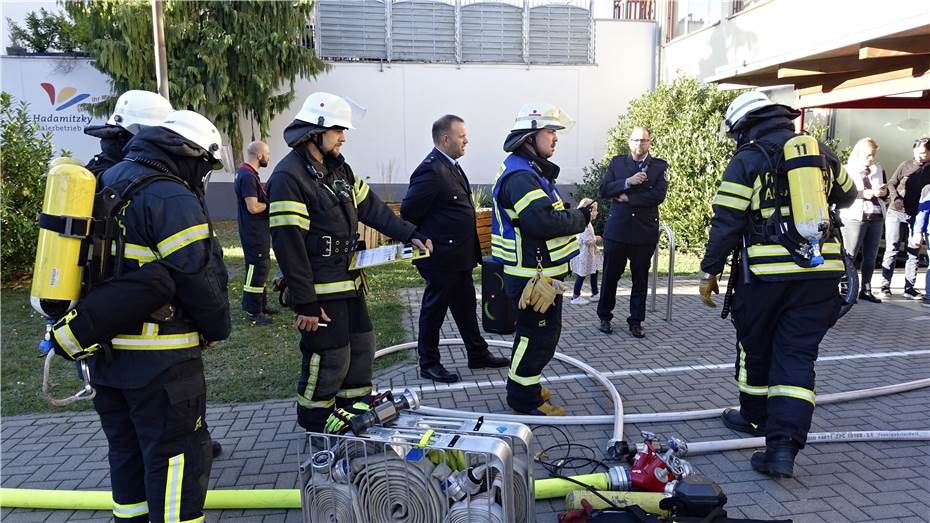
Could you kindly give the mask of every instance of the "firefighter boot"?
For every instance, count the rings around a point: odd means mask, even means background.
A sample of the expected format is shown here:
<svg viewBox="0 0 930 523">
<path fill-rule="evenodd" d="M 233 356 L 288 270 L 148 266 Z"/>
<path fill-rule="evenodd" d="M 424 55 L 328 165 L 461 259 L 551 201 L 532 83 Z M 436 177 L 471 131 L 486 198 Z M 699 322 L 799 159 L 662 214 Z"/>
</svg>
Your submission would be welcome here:
<svg viewBox="0 0 930 523">
<path fill-rule="evenodd" d="M 765 451 L 758 451 L 753 453 L 750 460 L 752 468 L 756 471 L 777 478 L 789 478 L 793 476 L 794 461 L 800 447 L 792 440 L 778 440 L 767 443 Z"/>
<path fill-rule="evenodd" d="M 759 424 L 750 422 L 744 418 L 739 409 L 727 408 L 722 413 L 721 418 L 725 426 L 735 431 L 749 434 L 757 437 L 765 435 L 765 428 L 764 424 Z"/>
<path fill-rule="evenodd" d="M 525 412 L 513 410 L 515 414 L 542 416 L 565 416 L 565 409 L 560 406 L 555 406 L 546 401 L 535 409 Z"/>
</svg>

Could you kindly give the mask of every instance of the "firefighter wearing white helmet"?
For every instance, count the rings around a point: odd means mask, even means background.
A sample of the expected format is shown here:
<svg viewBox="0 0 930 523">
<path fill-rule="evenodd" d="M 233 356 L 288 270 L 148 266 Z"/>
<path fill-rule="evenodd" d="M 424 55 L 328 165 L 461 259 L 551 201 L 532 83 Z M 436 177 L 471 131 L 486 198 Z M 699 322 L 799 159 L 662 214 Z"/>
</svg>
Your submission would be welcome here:
<svg viewBox="0 0 930 523">
<path fill-rule="evenodd" d="M 108 170 L 99 178 L 104 191 L 129 199 L 119 218 L 119 240 L 113 245 L 115 255 L 109 281 L 92 288 L 52 330 L 57 352 L 73 357 L 84 357 L 105 346 L 107 355 L 89 358 L 92 383 L 97 392 L 93 401 L 108 440 L 114 517 L 119 521 L 191 521 L 201 519 L 206 485 L 212 462 L 211 442 L 205 417 L 206 393 L 201 350 L 229 336 L 230 331 L 227 274 L 222 258 L 222 249 L 213 233 L 204 200 L 204 180 L 209 172 L 220 165 L 220 134 L 209 120 L 191 110 L 168 113 L 157 125 L 140 127 L 126 147 L 126 158 Z"/>
<path fill-rule="evenodd" d="M 84 129 L 85 134 L 99 138 L 101 143 L 101 151 L 87 164 L 86 168 L 99 177 L 105 170 L 119 162 L 124 156 L 124 147 L 132 137 L 136 133 L 143 127 L 156 125 L 169 113 L 173 111 L 170 102 L 157 93 L 139 90 L 131 90 L 122 94 L 117 100 L 114 111 L 105 124 L 96 126 L 89 126 Z"/>
<path fill-rule="evenodd" d="M 736 97 L 726 110 L 723 124 L 736 142 L 737 150 L 726 168 L 714 202 L 710 234 L 701 268 L 704 273 L 699 290 L 705 305 L 715 306 L 710 294 L 718 292 L 717 276 L 722 272 L 727 256 L 734 252 L 733 266 L 743 267 L 741 276 L 731 275 L 732 298 L 730 304 L 738 339 L 736 375 L 741 408 L 724 410 L 722 421 L 730 429 L 766 438 L 766 451 L 753 454 L 750 465 L 758 472 L 777 477 L 792 477 L 795 455 L 806 443 L 815 403 L 814 368 L 820 341 L 837 319 L 842 301 L 836 289 L 844 269 L 840 242 L 827 231 L 821 247 L 822 258 L 804 257 L 804 248 L 785 232 L 806 210 L 795 208 L 803 185 L 793 181 L 799 169 L 808 169 L 816 196 L 840 207 L 849 206 L 856 197 L 855 186 L 830 149 L 806 135 L 795 136 L 793 121 L 800 113 L 792 108 L 772 102 L 765 94 L 754 91 Z"/>
<path fill-rule="evenodd" d="M 560 282 L 569 271 L 569 260 L 579 253 L 575 235 L 583 231 L 590 220 L 590 206 L 569 210 L 555 185 L 560 168 L 549 160 L 553 156 L 558 138 L 557 131 L 570 129 L 575 123 L 563 110 L 553 104 L 533 102 L 522 106 L 504 143 L 504 151 L 511 153 L 504 161 L 493 186 L 492 243 L 492 257 L 503 265 L 505 291 L 517 309 L 517 324 L 507 385 L 507 402 L 516 413 L 538 415 L 565 415 L 564 408 L 549 403 L 549 391 L 540 386 L 541 373 L 553 356 L 560 336 L 562 299 Z"/>
<path fill-rule="evenodd" d="M 348 269 L 353 252 L 363 247 L 358 240 L 358 224 L 363 223 L 396 240 L 413 243 L 421 248 L 432 249 L 432 242 L 415 231 L 415 226 L 398 218 L 351 168 L 340 152 L 346 138 L 345 130 L 354 128 L 366 111 L 350 99 L 318 91 L 307 97 L 292 123 L 284 131 L 285 142 L 293 149 L 276 165 L 267 185 L 270 204 L 270 224 L 273 248 L 287 286 L 288 305 L 296 314 L 295 326 L 300 332 L 300 348 L 303 358 L 297 386 L 297 415 L 299 425 L 308 431 L 321 432 L 326 428 L 335 432 L 345 431 L 348 418 L 367 408 L 372 388 L 372 366 L 375 342 L 365 300 L 365 290 L 362 272 Z"/>
</svg>

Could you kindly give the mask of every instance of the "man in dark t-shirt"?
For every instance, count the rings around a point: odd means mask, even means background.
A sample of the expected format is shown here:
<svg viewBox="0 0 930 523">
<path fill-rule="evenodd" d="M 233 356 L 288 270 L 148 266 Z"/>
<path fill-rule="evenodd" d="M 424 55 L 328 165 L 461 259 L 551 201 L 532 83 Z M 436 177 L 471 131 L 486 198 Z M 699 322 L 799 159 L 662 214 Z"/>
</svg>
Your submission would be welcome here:
<svg viewBox="0 0 930 523">
<path fill-rule="evenodd" d="M 268 315 L 276 312 L 267 306 L 267 296 L 265 284 L 269 270 L 270 233 L 269 226 L 268 197 L 257 170 L 268 165 L 270 158 L 270 152 L 267 144 L 260 141 L 254 141 L 247 146 L 247 160 L 238 169 L 235 182 L 235 188 L 237 200 L 239 232 L 246 265 L 243 288 L 242 307 L 251 323 L 265 326 L 273 321 Z"/>
</svg>

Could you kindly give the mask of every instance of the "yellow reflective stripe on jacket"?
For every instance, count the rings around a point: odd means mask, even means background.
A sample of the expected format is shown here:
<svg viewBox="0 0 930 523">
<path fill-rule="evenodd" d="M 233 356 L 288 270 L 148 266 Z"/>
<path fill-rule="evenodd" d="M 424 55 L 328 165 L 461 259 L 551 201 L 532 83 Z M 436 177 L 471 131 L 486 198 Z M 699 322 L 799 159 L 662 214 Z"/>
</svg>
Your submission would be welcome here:
<svg viewBox="0 0 930 523">
<path fill-rule="evenodd" d="M 503 270 L 505 274 L 524 277 L 534 277 L 538 272 L 536 268 L 528 268 L 516 266 L 504 265 Z M 542 270 L 542 274 L 550 277 L 563 275 L 568 272 L 568 263 L 564 263 L 550 267 L 547 267 Z"/>
<path fill-rule="evenodd" d="M 124 244 L 124 258 L 135 260 L 142 264 L 154 261 L 158 258 L 157 253 L 153 252 L 148 246 L 129 243 Z M 111 255 L 116 256 L 116 245 L 112 244 L 110 249 Z"/>
<path fill-rule="evenodd" d="M 310 226 L 310 220 L 301 216 L 291 214 L 289 215 L 281 215 L 271 216 L 269 219 L 269 227 L 296 226 L 304 230 L 309 230 Z"/>
<path fill-rule="evenodd" d="M 718 193 L 713 200 L 711 205 L 719 205 L 735 209 L 740 211 L 744 211 L 750 206 L 750 200 Z"/>
<path fill-rule="evenodd" d="M 77 310 L 74 309 L 65 316 L 65 323 L 60 327 L 54 329 L 53 333 L 56 340 L 60 346 L 66 350 L 69 354 L 74 355 L 85 351 L 78 341 L 70 328 L 69 321 L 77 316 Z"/>
<path fill-rule="evenodd" d="M 371 393 L 373 387 L 369 386 L 361 387 L 346 389 L 342 389 L 337 392 L 337 397 L 342 398 L 356 398 L 366 396 Z"/>
<path fill-rule="evenodd" d="M 842 191 L 848 191 L 852 188 L 853 184 L 852 180 L 849 176 L 844 166 L 841 166 L 839 174 L 835 176 L 834 181 L 841 186 Z"/>
<path fill-rule="evenodd" d="M 303 392 L 298 397 L 307 401 L 312 401 L 319 375 L 319 367 L 321 356 L 317 353 L 313 353 L 308 364 L 308 379 L 307 384 Z"/>
<path fill-rule="evenodd" d="M 814 406 L 816 402 L 816 393 L 812 390 L 800 387 L 784 385 L 776 385 L 774 386 L 770 386 L 768 396 L 773 397 L 781 396 L 782 397 L 789 397 L 809 402 Z"/>
<path fill-rule="evenodd" d="M 121 334 L 111 340 L 113 349 L 124 350 L 170 350 L 194 348 L 200 345 L 200 337 L 198 332 L 187 332 L 189 333 L 171 334 L 153 334 L 131 335 Z"/>
<path fill-rule="evenodd" d="M 164 519 L 165 523 L 176 523 L 180 522 L 180 516 L 181 498 L 184 475 L 185 458 L 184 453 L 168 458 L 167 478 L 166 478 L 164 502 Z"/>
<path fill-rule="evenodd" d="M 370 188 L 366 182 L 360 178 L 357 178 L 353 187 L 353 193 L 355 200 L 355 205 L 357 206 L 365 200 L 369 194 Z"/>
<path fill-rule="evenodd" d="M 491 234 L 491 240 L 492 244 L 497 244 L 503 247 L 515 248 L 516 241 L 511 239 L 506 238 L 498 234 Z"/>
<path fill-rule="evenodd" d="M 752 197 L 753 191 L 752 187 L 747 186 L 733 182 L 727 181 L 722 181 L 719 188 L 719 192 L 724 192 L 748 200 Z"/>
<path fill-rule="evenodd" d="M 208 224 L 204 223 L 187 228 L 172 235 L 164 239 L 157 244 L 157 248 L 160 256 L 167 257 L 171 254 L 197 241 L 210 238 L 210 229 Z"/>
<path fill-rule="evenodd" d="M 273 201 L 270 203 L 269 212 L 270 214 L 281 213 L 295 213 L 309 218 L 309 214 L 308 209 L 305 203 L 296 201 L 289 201 L 283 200 L 281 201 Z"/>
<path fill-rule="evenodd" d="M 297 403 L 302 406 L 309 409 L 316 408 L 332 408 L 335 404 L 335 400 L 333 399 L 318 401 L 309 400 L 299 395 L 297 397 Z"/>
<path fill-rule="evenodd" d="M 492 244 L 491 248 L 492 256 L 501 258 L 502 259 L 515 262 L 517 261 L 516 253 L 512 250 L 504 248 L 494 244 Z"/>
<path fill-rule="evenodd" d="M 549 198 L 542 189 L 535 189 L 528 192 L 516 202 L 515 202 L 513 207 L 518 215 L 528 206 L 534 201 L 538 199 L 544 199 L 548 200 Z"/>
<path fill-rule="evenodd" d="M 753 273 L 759 275 L 816 272 L 824 272 L 835 271 L 842 272 L 846 269 L 842 260 L 826 260 L 823 264 L 815 267 L 807 268 L 803 268 L 792 262 L 750 264 L 750 268 Z"/>
<path fill-rule="evenodd" d="M 112 512 L 115 518 L 132 518 L 148 514 L 149 510 L 146 500 L 141 502 L 132 504 L 121 504 L 114 502 Z"/>
<path fill-rule="evenodd" d="M 761 214 L 763 218 L 769 218 L 774 212 L 774 207 L 765 208 L 761 209 Z M 781 206 L 781 216 L 791 216 L 791 211 L 790 206 Z"/>
<path fill-rule="evenodd" d="M 519 339 L 512 363 L 508 373 L 508 378 L 522 385 L 527 386 L 538 384 L 540 381 L 541 375 L 526 377 L 522 377 L 517 374 L 517 369 L 521 361 L 524 356 L 530 340 L 526 337 L 521 336 Z"/>
<path fill-rule="evenodd" d="M 773 256 L 791 256 L 786 248 L 780 245 L 774 244 L 761 244 L 749 246 L 748 253 L 750 257 Z M 823 254 L 840 254 L 840 247 L 838 242 L 827 242 L 820 247 Z"/>
<path fill-rule="evenodd" d="M 329 294 L 348 291 L 352 291 L 357 290 L 361 285 L 361 281 L 359 277 L 354 280 L 350 280 L 333 282 L 328 283 L 314 284 L 314 289 L 317 294 Z"/>
<path fill-rule="evenodd" d="M 560 248 L 553 250 L 553 247 L 549 247 L 550 260 L 559 260 L 567 257 L 580 250 L 576 237 L 572 236 L 565 236 L 556 240 L 565 239 L 566 241 Z M 549 242 L 554 240 L 549 240 L 547 243 L 547 247 L 549 246 Z"/>
<path fill-rule="evenodd" d="M 756 177 L 753 184 L 751 200 L 751 209 L 756 210 L 760 209 L 761 205 L 760 200 L 760 196 L 762 188 L 762 182 L 761 177 Z"/>
</svg>

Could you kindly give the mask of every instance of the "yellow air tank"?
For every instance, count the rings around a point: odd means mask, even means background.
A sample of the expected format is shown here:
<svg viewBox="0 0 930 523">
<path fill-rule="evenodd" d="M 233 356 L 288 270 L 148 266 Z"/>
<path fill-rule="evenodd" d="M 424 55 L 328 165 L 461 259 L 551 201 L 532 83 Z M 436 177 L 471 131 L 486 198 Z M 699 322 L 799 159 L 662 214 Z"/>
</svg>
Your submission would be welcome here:
<svg viewBox="0 0 930 523">
<path fill-rule="evenodd" d="M 96 185 L 96 177 L 73 158 L 57 158 L 51 162 L 47 178 L 42 212 L 52 218 L 65 218 L 64 223 L 72 223 L 70 230 L 59 232 L 40 227 L 36 255 L 30 301 L 34 309 L 48 319 L 60 318 L 75 305 L 80 296 L 83 273 L 83 266 L 78 263 L 82 260 L 84 241 L 92 215 Z"/>
<path fill-rule="evenodd" d="M 821 164 L 819 146 L 816 139 L 808 135 L 798 135 L 786 142 L 783 149 L 786 163 L 805 157 L 811 157 L 810 165 L 788 169 L 787 173 L 793 222 L 798 233 L 810 243 L 812 248 L 811 266 L 823 265 L 824 259 L 820 250 L 820 243 L 831 226 L 822 169 L 817 165 Z"/>
</svg>

